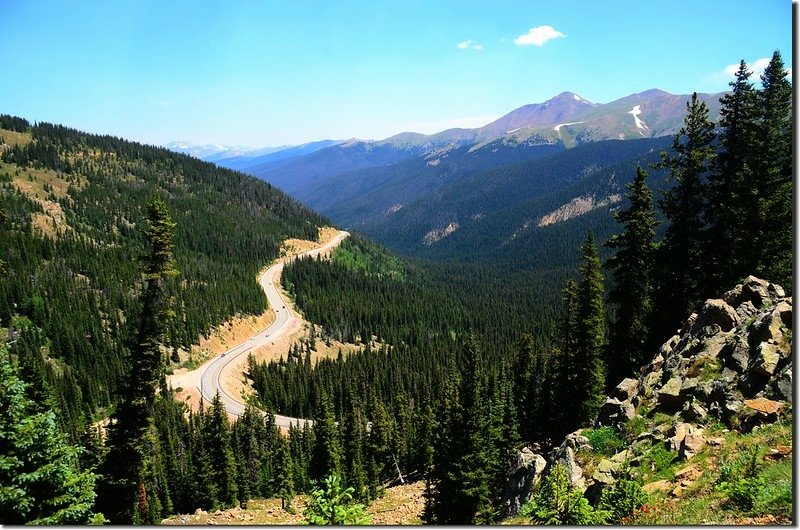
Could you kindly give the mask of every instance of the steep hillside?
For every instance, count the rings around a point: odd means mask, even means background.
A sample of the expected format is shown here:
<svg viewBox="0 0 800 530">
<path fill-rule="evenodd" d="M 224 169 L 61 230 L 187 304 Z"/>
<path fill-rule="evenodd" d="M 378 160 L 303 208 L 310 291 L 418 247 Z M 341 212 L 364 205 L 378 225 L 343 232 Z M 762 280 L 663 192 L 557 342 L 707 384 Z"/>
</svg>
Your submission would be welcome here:
<svg viewBox="0 0 800 530">
<path fill-rule="evenodd" d="M 126 344 L 139 313 L 137 297 L 142 285 L 139 262 L 144 254 L 144 204 L 154 192 L 165 198 L 176 224 L 175 253 L 180 276 L 169 288 L 177 303 L 167 346 L 170 353 L 187 348 L 215 326 L 237 314 L 260 314 L 266 302 L 254 279 L 260 268 L 278 256 L 281 243 L 288 238 L 314 239 L 325 220 L 266 183 L 167 150 L 43 123 L 32 126 L 23 120 L 5 116 L 0 119 L 0 220 L 0 259 L 6 263 L 7 274 L 0 278 L 0 322 L 11 330 L 12 351 L 35 378 L 53 390 L 63 410 L 62 418 L 72 433 L 100 407 L 109 407 L 126 369 Z"/>
</svg>

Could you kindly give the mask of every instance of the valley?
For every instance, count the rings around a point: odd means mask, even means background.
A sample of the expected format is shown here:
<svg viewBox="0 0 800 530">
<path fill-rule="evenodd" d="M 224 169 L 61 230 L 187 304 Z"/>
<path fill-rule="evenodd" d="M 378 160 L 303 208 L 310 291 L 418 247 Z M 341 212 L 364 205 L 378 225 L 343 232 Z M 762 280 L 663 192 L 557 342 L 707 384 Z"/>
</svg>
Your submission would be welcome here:
<svg viewBox="0 0 800 530">
<path fill-rule="evenodd" d="M 0 19 L 0 67 L 9 81 L 0 85 L 0 525 L 268 525 L 790 525 L 796 522 L 793 419 L 795 243 L 795 126 L 790 14 L 784 4 L 678 0 L 672 7 L 604 3 L 449 2 L 236 2 L 221 4 L 142 0 L 131 5 L 10 3 Z"/>
</svg>

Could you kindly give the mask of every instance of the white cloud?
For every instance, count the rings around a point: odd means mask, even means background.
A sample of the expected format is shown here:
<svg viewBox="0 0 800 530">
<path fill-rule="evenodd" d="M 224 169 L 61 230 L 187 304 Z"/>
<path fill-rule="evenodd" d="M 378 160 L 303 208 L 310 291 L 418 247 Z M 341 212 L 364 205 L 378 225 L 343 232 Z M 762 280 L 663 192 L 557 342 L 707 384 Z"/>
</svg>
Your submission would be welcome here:
<svg viewBox="0 0 800 530">
<path fill-rule="evenodd" d="M 530 45 L 541 46 L 550 40 L 561 37 L 566 37 L 565 34 L 548 25 L 542 25 L 530 29 L 526 34 L 521 35 L 514 40 L 514 43 L 521 46 Z"/>
<path fill-rule="evenodd" d="M 471 39 L 457 43 L 457 47 L 460 49 L 473 49 L 479 51 L 483 49 L 483 45 L 477 43 Z"/>
<path fill-rule="evenodd" d="M 708 81 L 725 82 L 733 81 L 736 73 L 739 69 L 739 63 L 728 65 L 721 70 L 713 73 L 707 78 Z M 746 63 L 748 68 L 752 73 L 750 81 L 754 83 L 758 83 L 761 76 L 771 60 L 769 57 L 763 57 Z M 792 73 L 791 68 L 787 68 L 788 73 L 790 77 Z"/>
</svg>

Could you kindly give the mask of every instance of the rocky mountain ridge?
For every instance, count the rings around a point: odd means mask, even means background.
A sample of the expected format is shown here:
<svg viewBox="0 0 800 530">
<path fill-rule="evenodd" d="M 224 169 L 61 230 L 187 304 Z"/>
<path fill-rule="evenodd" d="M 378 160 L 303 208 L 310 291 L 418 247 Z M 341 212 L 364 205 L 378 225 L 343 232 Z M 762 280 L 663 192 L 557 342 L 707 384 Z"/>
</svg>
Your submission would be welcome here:
<svg viewBox="0 0 800 530">
<path fill-rule="evenodd" d="M 540 482 L 559 463 L 565 466 L 572 487 L 580 489 L 590 501 L 600 499 L 601 491 L 624 476 L 641 477 L 647 453 L 660 446 L 676 455 L 673 462 L 690 464 L 675 472 L 673 480 L 662 479 L 644 484 L 644 491 L 664 491 L 677 498 L 703 473 L 693 459 L 707 448 L 724 444 L 719 432 L 748 433 L 775 422 L 792 409 L 792 301 L 781 286 L 750 276 L 719 299 L 708 299 L 700 311 L 691 315 L 677 333 L 664 343 L 652 361 L 643 368 L 638 378 L 628 378 L 620 382 L 603 403 L 595 428 L 612 426 L 620 433 L 635 421 L 644 425 L 628 444 L 606 458 L 586 457 L 593 449 L 587 436 L 591 429 L 581 429 L 567 435 L 560 444 L 547 451 L 535 446 L 524 447 L 519 453 L 506 484 L 505 505 L 510 515 L 516 515 Z M 792 447 L 780 446 L 766 448 L 768 457 L 788 458 Z M 721 423 L 726 429 L 710 431 Z"/>
</svg>

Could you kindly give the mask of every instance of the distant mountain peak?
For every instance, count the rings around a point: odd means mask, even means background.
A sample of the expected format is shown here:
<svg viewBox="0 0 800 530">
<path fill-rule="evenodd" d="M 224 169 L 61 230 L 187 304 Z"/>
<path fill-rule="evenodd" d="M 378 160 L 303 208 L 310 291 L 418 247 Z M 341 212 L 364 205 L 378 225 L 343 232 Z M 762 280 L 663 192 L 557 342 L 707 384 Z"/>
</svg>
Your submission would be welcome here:
<svg viewBox="0 0 800 530">
<path fill-rule="evenodd" d="M 552 103 L 557 101 L 562 102 L 576 101 L 582 103 L 592 105 L 593 103 L 577 94 L 569 91 L 565 91 L 546 101 L 544 104 Z"/>
</svg>

